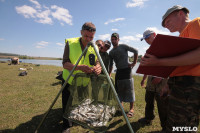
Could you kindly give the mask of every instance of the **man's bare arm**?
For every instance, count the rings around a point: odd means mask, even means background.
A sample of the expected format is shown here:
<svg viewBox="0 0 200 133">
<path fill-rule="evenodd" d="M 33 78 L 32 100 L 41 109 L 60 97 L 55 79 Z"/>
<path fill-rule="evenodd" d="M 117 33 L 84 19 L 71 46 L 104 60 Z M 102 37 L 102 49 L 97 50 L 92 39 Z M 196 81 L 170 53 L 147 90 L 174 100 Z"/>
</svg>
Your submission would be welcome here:
<svg viewBox="0 0 200 133">
<path fill-rule="evenodd" d="M 192 51 L 182 54 L 178 56 L 166 58 L 157 58 L 156 56 L 152 55 L 146 53 L 145 56 L 146 57 L 143 57 L 141 61 L 141 65 L 154 66 L 183 66 L 187 65 L 200 64 L 200 47 L 198 47 L 198 48 Z"/>
</svg>

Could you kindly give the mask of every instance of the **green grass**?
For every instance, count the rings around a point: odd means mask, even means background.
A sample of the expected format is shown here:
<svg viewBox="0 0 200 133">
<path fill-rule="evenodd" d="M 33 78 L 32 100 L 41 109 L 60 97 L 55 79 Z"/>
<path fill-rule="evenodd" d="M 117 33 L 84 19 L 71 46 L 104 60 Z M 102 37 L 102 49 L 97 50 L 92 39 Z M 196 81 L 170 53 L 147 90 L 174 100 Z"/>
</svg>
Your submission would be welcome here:
<svg viewBox="0 0 200 133">
<path fill-rule="evenodd" d="M 1 102 L 0 111 L 0 133 L 10 133 L 14 132 L 19 133 L 30 133 L 34 132 L 36 128 L 56 96 L 61 88 L 61 82 L 54 78 L 57 76 L 57 72 L 63 69 L 60 67 L 43 65 L 39 66 L 32 64 L 9 65 L 6 63 L 0 63 L 0 68 L 1 72 L 0 77 L 0 104 Z M 160 122 L 158 117 L 157 108 L 155 109 L 155 113 L 156 117 L 153 122 L 152 126 L 143 126 L 137 122 L 140 118 L 144 117 L 145 99 L 144 101 L 145 93 L 145 89 L 140 87 L 140 82 L 142 77 L 138 76 L 134 76 L 134 84 L 136 97 L 136 101 L 134 105 L 135 111 L 134 117 L 129 119 L 134 131 L 134 132 L 141 133 L 152 132 L 150 133 L 156 132 L 161 130 Z M 44 133 L 60 133 L 62 128 L 62 120 L 61 95 L 41 127 L 39 132 Z M 107 132 L 112 133 L 128 133 L 129 131 L 128 127 L 125 121 L 123 116 L 118 116 L 113 118 L 113 121 L 109 128 Z M 71 128 L 71 133 L 85 133 L 87 132 L 94 133 L 88 129 L 85 129 L 80 126 L 76 125 Z M 27 76 L 17 76 L 22 71 L 19 71 L 19 68 L 25 68 L 33 67 L 33 70 L 29 70 Z M 129 103 L 125 103 L 124 107 L 126 112 L 128 111 L 129 107 Z"/>
</svg>

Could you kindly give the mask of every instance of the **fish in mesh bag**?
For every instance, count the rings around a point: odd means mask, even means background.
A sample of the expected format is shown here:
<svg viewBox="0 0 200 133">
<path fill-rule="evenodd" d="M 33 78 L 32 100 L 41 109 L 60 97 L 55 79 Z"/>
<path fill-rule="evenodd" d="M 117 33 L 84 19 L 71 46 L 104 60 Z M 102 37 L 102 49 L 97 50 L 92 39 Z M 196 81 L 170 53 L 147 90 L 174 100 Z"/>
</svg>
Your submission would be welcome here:
<svg viewBox="0 0 200 133">
<path fill-rule="evenodd" d="M 94 130 L 104 130 L 107 128 L 108 124 L 114 115 L 116 111 L 116 109 L 114 106 L 110 106 L 99 103 L 92 103 L 94 102 L 90 99 L 86 99 L 82 102 L 83 103 L 79 105 L 72 110 L 71 111 L 68 116 L 68 120 L 69 119 L 74 122 L 80 124 L 84 126 L 86 126 Z"/>
<path fill-rule="evenodd" d="M 112 121 L 112 119 L 114 116 L 118 106 L 117 107 L 117 102 L 111 87 L 105 75 L 99 75 L 97 76 L 93 74 L 77 73 L 74 78 L 72 84 L 68 89 L 70 92 L 70 96 L 63 116 L 73 122 L 78 124 L 95 131 L 96 132 L 105 132 Z"/>
</svg>

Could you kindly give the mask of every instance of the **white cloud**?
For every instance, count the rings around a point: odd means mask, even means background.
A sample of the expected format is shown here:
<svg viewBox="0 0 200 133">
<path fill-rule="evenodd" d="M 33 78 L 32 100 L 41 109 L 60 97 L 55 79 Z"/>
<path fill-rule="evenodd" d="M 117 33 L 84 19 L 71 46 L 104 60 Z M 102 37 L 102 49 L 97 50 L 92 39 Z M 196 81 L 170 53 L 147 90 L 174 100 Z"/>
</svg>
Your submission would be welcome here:
<svg viewBox="0 0 200 133">
<path fill-rule="evenodd" d="M 41 41 L 37 43 L 37 45 L 46 46 L 50 43 L 45 41 Z"/>
<path fill-rule="evenodd" d="M 109 34 L 105 34 L 103 35 L 98 35 L 98 39 L 103 40 L 103 41 L 106 40 L 110 40 L 111 35 Z"/>
<path fill-rule="evenodd" d="M 30 2 L 34 4 L 35 8 L 34 7 L 25 5 L 21 6 L 16 6 L 15 8 L 17 12 L 17 13 L 22 15 L 26 18 L 33 18 L 35 22 L 46 24 L 53 24 L 53 20 L 51 19 L 56 19 L 61 22 L 60 23 L 63 27 L 64 23 L 71 25 L 73 25 L 72 21 L 72 17 L 67 9 L 61 7 L 55 6 L 57 5 L 52 5 L 51 8 L 50 8 L 46 6 L 45 5 L 41 6 L 38 1 L 34 0 L 29 0 Z"/>
<path fill-rule="evenodd" d="M 20 7 L 18 7 L 17 5 L 16 10 L 18 14 L 22 14 L 25 18 L 35 18 L 35 16 L 37 13 L 37 12 L 33 7 L 25 5 L 24 5 Z"/>
<path fill-rule="evenodd" d="M 111 29 L 111 31 L 118 31 L 118 29 Z"/>
<path fill-rule="evenodd" d="M 63 21 L 68 24 L 71 25 L 72 25 L 72 16 L 70 15 L 68 10 L 64 8 L 56 6 L 57 5 L 53 5 L 52 7 L 51 5 L 51 9 L 55 9 L 57 11 L 53 12 L 52 11 L 52 16 L 57 19 L 61 21 Z"/>
<path fill-rule="evenodd" d="M 0 41 L 4 40 L 4 38 L 0 38 Z"/>
<path fill-rule="evenodd" d="M 146 30 L 149 29 L 153 30 L 153 32 L 154 30 L 156 34 L 161 34 L 170 35 L 171 33 L 167 30 L 161 30 L 155 27 L 147 27 Z"/>
<path fill-rule="evenodd" d="M 49 16 L 51 12 L 50 10 L 46 10 L 44 11 L 43 11 L 39 13 L 36 14 L 38 15 L 36 15 L 38 19 L 39 20 L 35 20 L 36 22 L 46 24 L 52 24 L 53 22 L 51 18 Z"/>
<path fill-rule="evenodd" d="M 37 45 L 36 48 L 44 48 L 46 47 L 42 46 Z"/>
<path fill-rule="evenodd" d="M 34 0 L 28 0 L 31 2 L 34 4 L 35 4 L 36 8 L 41 8 L 41 6 L 38 1 Z"/>
<path fill-rule="evenodd" d="M 64 46 L 66 44 L 60 43 L 55 43 L 60 46 Z"/>
<path fill-rule="evenodd" d="M 141 34 L 136 34 L 135 37 L 138 38 L 142 38 L 144 36 Z"/>
<path fill-rule="evenodd" d="M 30 6 L 24 5 L 25 6 L 17 7 L 16 8 L 17 13 L 21 14 L 26 18 L 34 18 L 35 21 L 39 23 L 48 24 L 52 24 L 53 22 L 51 18 L 49 16 L 51 13 L 51 11 L 47 9 L 48 10 L 43 11 L 37 10 Z"/>
<path fill-rule="evenodd" d="M 139 38 L 137 34 L 136 36 L 124 36 L 120 37 L 120 43 L 128 43 L 132 41 L 139 41 L 140 40 L 140 36 Z"/>
<path fill-rule="evenodd" d="M 36 48 L 46 48 L 44 47 L 48 46 L 49 42 L 43 41 L 41 41 L 36 44 Z"/>
<path fill-rule="evenodd" d="M 5 2 L 5 0 L 0 0 L 1 2 Z"/>
<path fill-rule="evenodd" d="M 126 19 L 124 18 L 115 18 L 117 19 L 108 20 L 108 21 L 104 23 L 106 25 L 110 23 L 115 23 L 113 22 L 122 21 Z"/>
<path fill-rule="evenodd" d="M 144 2 L 149 0 L 132 0 L 132 1 L 127 3 L 126 6 L 127 8 L 132 7 L 140 7 L 144 6 Z"/>
</svg>

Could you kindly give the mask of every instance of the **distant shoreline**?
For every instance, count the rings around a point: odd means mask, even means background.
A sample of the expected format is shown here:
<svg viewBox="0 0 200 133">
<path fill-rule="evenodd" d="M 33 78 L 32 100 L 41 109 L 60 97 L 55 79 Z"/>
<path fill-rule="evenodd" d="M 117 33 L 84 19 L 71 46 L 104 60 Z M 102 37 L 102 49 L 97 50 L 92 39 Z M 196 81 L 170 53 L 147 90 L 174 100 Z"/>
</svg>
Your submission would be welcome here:
<svg viewBox="0 0 200 133">
<path fill-rule="evenodd" d="M 16 57 L 20 59 L 29 59 L 44 60 L 64 60 L 62 58 L 50 57 L 42 57 L 38 56 L 38 57 L 33 56 L 21 55 L 10 53 L 1 53 L 0 51 L 0 59 L 10 59 L 14 57 Z M 134 58 L 133 56 L 131 57 L 129 57 L 129 62 L 133 62 Z M 142 55 L 139 55 L 138 58 L 137 62 L 140 62 Z"/>
<path fill-rule="evenodd" d="M 4 55 L 0 55 L 0 58 L 3 59 L 9 59 L 14 57 L 18 57 L 20 59 L 30 59 L 43 60 L 62 60 L 62 58 L 48 57 L 40 57 L 26 56 L 10 56 Z"/>
</svg>

